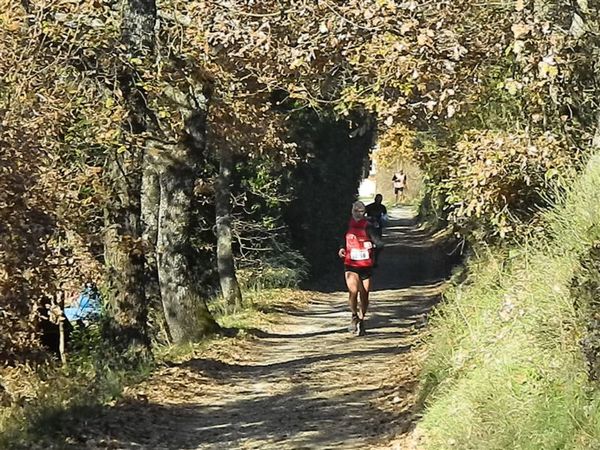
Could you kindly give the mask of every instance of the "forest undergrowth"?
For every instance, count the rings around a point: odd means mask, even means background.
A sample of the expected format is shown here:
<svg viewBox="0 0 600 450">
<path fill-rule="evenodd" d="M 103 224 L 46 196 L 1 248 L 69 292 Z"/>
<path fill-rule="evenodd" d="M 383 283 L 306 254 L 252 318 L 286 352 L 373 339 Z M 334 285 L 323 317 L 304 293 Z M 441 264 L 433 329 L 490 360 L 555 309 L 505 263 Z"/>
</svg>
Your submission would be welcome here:
<svg viewBox="0 0 600 450">
<path fill-rule="evenodd" d="M 599 291 L 598 248 L 600 241 L 600 211 L 595 207 L 600 201 L 600 159 L 597 155 L 589 161 L 585 171 L 551 211 L 545 214 L 541 223 L 547 232 L 532 232 L 522 245 L 501 251 L 479 250 L 466 266 L 466 279 L 455 283 L 432 318 L 427 357 L 422 374 L 421 397 L 427 407 L 417 428 L 423 447 L 430 449 L 549 449 L 553 448 L 592 449 L 600 448 L 600 393 L 597 382 L 598 348 L 597 312 L 593 312 Z"/>
<path fill-rule="evenodd" d="M 212 311 L 222 328 L 221 332 L 200 342 L 181 345 L 170 344 L 158 336 L 153 345 L 152 355 L 142 358 L 116 353 L 102 338 L 99 326 L 92 326 L 84 332 L 75 334 L 71 343 L 72 351 L 67 354 L 68 363 L 62 366 L 56 361 L 3 368 L 0 373 L 6 390 L 10 392 L 11 400 L 0 405 L 0 448 L 26 448 L 30 445 L 51 445 L 65 433 L 64 429 L 75 417 L 83 417 L 96 406 L 115 404 L 127 388 L 141 382 L 159 367 L 196 357 L 241 351 L 243 342 L 252 340 L 253 329 L 268 329 L 278 321 L 277 316 L 282 310 L 294 310 L 308 303 L 308 293 L 294 288 L 249 289 L 245 293 L 245 306 L 235 311 L 228 310 L 220 299 L 216 299 L 210 303 Z"/>
</svg>

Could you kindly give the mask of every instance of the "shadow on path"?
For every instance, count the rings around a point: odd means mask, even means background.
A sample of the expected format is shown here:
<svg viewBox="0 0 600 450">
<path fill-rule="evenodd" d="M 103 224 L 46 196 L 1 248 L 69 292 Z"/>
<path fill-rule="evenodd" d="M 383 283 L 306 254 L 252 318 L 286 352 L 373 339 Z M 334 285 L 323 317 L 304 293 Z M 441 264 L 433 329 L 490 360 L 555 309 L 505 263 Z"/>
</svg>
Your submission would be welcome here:
<svg viewBox="0 0 600 450">
<path fill-rule="evenodd" d="M 268 440 L 273 448 L 322 449 L 334 447 L 346 448 L 343 444 L 349 440 L 370 438 L 374 439 L 381 435 L 381 424 L 387 417 L 367 402 L 377 391 L 375 387 L 358 391 L 351 394 L 330 397 L 309 396 L 301 384 L 271 395 L 267 393 L 246 399 L 242 398 L 224 407 L 220 405 L 208 406 L 202 403 L 189 403 L 184 406 L 176 406 L 165 404 L 149 404 L 138 401 L 129 401 L 120 405 L 104 421 L 104 431 L 119 445 L 114 447 L 108 444 L 107 448 L 132 449 L 174 449 L 219 448 L 226 449 L 253 448 L 258 449 L 263 447 L 251 443 L 254 439 Z M 295 439 L 293 447 L 287 447 L 288 440 L 301 434 L 303 438 Z M 332 436 L 331 429 L 343 429 L 343 433 Z M 140 429 L 153 430 L 145 435 L 139 433 Z M 286 419 L 292 415 L 297 420 L 291 421 Z M 319 415 L 315 417 L 314 410 L 319 410 Z M 157 440 L 162 440 L 163 444 L 157 444 Z M 80 448 L 73 444 L 72 449 Z"/>
<path fill-rule="evenodd" d="M 378 267 L 374 269 L 372 283 L 372 291 L 404 289 L 408 287 L 425 286 L 442 282 L 450 277 L 453 266 L 458 265 L 460 261 L 449 242 L 447 230 L 435 230 L 420 226 L 408 209 L 400 207 L 390 210 L 390 220 L 383 234 L 385 246 L 379 258 Z M 345 290 L 343 271 L 343 265 L 340 261 L 331 272 L 310 287 L 314 290 L 326 293 L 341 291 Z"/>
<path fill-rule="evenodd" d="M 413 411 L 410 402 L 403 403 L 398 392 L 411 393 L 416 382 L 410 366 L 410 357 L 426 315 L 438 300 L 450 270 L 450 258 L 445 250 L 443 237 L 419 229 L 404 209 L 398 209 L 384 236 L 387 244 L 374 275 L 374 284 L 366 336 L 358 338 L 347 333 L 348 312 L 341 264 L 338 279 L 323 290 L 326 295 L 316 292 L 309 309 L 282 312 L 282 323 L 273 330 L 251 330 L 253 347 L 238 361 L 215 357 L 197 358 L 161 369 L 144 385 L 138 387 L 115 406 L 98 408 L 87 414 L 88 420 L 64 425 L 73 445 L 64 448 L 177 449 L 368 449 L 409 428 Z M 394 376 L 403 370 L 410 372 L 400 383 Z M 393 391 L 390 398 L 400 399 L 399 405 L 384 396 Z"/>
</svg>

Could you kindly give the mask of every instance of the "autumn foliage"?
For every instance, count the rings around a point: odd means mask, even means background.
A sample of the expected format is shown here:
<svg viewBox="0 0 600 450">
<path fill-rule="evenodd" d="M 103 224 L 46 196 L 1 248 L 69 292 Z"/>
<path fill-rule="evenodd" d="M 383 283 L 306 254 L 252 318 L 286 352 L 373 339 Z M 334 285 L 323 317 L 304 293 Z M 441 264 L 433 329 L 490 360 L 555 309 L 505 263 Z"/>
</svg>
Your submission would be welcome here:
<svg viewBox="0 0 600 450">
<path fill-rule="evenodd" d="M 313 154 L 293 140 L 294 123 L 289 117 L 304 109 L 327 119 L 333 113 L 347 122 L 352 139 L 375 117 L 382 166 L 408 158 L 420 164 L 431 189 L 445 200 L 445 213 L 463 232 L 484 240 L 511 238 L 546 204 L 553 191 L 568 181 L 593 142 L 596 124 L 597 44 L 597 9 L 584 1 L 568 6 L 555 2 L 506 2 L 365 0 L 298 2 L 236 0 L 189 2 L 174 0 L 159 2 L 156 29 L 157 57 L 147 62 L 127 54 L 120 37 L 121 10 L 117 2 L 52 0 L 17 2 L 0 1 L 0 110 L 1 178 L 0 305 L 4 316 L 0 356 L 15 356 L 34 346 L 34 316 L 41 305 L 78 287 L 86 278 L 103 278 L 102 238 L 104 210 L 115 194 L 107 186 L 106 161 L 109 156 L 122 154 L 148 137 L 123 128 L 128 113 L 120 82 L 124 73 L 135 73 L 165 143 L 180 135 L 184 122 L 179 99 L 200 82 L 210 93 L 206 162 L 222 147 L 241 159 L 270 161 L 266 173 L 286 179 L 303 163 L 310 167 Z M 205 166 L 196 183 L 198 191 L 211 192 L 214 173 Z M 211 242 L 196 242 L 197 247 L 211 250 Z"/>
<path fill-rule="evenodd" d="M 39 308 L 63 295 L 72 294 L 85 279 L 98 279 L 100 265 L 97 259 L 99 238 L 98 215 L 101 218 L 99 181 L 101 170 L 88 148 L 84 156 L 81 150 L 86 148 L 86 141 L 75 138 L 88 124 L 87 135 L 96 134 L 91 125 L 103 122 L 102 110 L 91 111 L 98 102 L 97 90 L 75 67 L 78 51 L 63 38 L 75 38 L 81 30 L 59 26 L 50 19 L 61 14 L 60 7 L 51 13 L 36 8 L 27 13 L 21 5 L 6 1 L 1 4 L 0 24 L 1 58 L 0 110 L 2 114 L 0 133 L 1 150 L 0 155 L 0 310 L 3 317 L 1 322 L 0 358 L 6 361 L 26 354 L 37 347 L 35 330 Z"/>
</svg>

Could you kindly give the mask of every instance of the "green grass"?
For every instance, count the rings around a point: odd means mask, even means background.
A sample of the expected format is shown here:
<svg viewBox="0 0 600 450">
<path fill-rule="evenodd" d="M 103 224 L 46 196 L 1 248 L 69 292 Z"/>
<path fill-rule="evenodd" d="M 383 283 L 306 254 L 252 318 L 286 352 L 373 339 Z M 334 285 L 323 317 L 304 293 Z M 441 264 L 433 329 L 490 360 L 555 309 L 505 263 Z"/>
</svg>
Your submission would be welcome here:
<svg viewBox="0 0 600 450">
<path fill-rule="evenodd" d="M 427 407 L 418 428 L 424 436 L 425 448 L 434 449 L 600 449 L 600 395 L 595 384 L 589 381 L 580 342 L 586 333 L 585 318 L 581 315 L 586 308 L 577 307 L 571 286 L 591 248 L 600 240 L 600 193 L 600 161 L 593 158 L 585 172 L 557 207 L 544 218 L 550 233 L 531 241 L 528 245 L 511 251 L 511 258 L 490 251 L 469 263 L 467 281 L 453 287 L 432 319 L 431 336 L 427 343 L 429 353 L 423 371 L 421 396 Z"/>
</svg>

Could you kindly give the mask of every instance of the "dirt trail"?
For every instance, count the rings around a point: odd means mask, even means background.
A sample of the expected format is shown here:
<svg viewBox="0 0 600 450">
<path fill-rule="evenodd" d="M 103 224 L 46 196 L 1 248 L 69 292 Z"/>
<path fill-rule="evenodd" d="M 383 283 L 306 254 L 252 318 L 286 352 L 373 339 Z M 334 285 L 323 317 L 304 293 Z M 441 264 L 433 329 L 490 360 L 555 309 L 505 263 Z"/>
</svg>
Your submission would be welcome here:
<svg viewBox="0 0 600 450">
<path fill-rule="evenodd" d="M 328 285 L 328 292 L 314 292 L 314 299 L 306 311 L 286 312 L 276 329 L 260 333 L 243 354 L 243 359 L 233 362 L 222 359 L 195 359 L 160 371 L 121 402 L 97 416 L 86 439 L 79 438 L 79 448 L 168 449 L 356 449 L 393 448 L 392 439 L 410 428 L 415 378 L 415 353 L 412 349 L 423 330 L 424 316 L 436 301 L 448 271 L 447 256 L 431 236 L 416 227 L 408 209 L 396 208 L 391 211 L 392 221 L 384 237 L 387 243 L 374 278 L 374 288 L 365 337 L 354 337 L 346 331 L 349 318 L 341 271 L 337 287 Z"/>
</svg>

